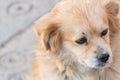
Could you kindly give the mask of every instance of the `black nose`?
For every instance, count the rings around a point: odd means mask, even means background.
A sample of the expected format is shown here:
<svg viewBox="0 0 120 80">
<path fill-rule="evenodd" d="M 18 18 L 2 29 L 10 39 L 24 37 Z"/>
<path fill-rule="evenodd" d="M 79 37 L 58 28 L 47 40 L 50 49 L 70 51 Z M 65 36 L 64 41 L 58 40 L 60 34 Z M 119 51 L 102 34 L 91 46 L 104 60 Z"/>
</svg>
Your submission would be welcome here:
<svg viewBox="0 0 120 80">
<path fill-rule="evenodd" d="M 102 54 L 99 58 L 98 56 L 99 61 L 104 62 L 106 62 L 109 58 L 109 54 L 108 53 L 106 54 Z"/>
</svg>

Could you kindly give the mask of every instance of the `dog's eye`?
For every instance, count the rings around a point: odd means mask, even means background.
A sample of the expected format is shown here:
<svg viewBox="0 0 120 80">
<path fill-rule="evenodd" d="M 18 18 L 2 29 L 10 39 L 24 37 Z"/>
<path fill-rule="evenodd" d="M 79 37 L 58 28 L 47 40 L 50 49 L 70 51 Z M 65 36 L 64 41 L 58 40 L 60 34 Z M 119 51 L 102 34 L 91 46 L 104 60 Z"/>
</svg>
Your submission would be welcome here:
<svg viewBox="0 0 120 80">
<path fill-rule="evenodd" d="M 106 29 L 101 33 L 101 37 L 105 36 L 108 32 L 108 29 Z"/>
<path fill-rule="evenodd" d="M 88 38 L 84 37 L 80 39 L 75 41 L 76 43 L 81 44 L 87 43 L 87 39 Z"/>
</svg>

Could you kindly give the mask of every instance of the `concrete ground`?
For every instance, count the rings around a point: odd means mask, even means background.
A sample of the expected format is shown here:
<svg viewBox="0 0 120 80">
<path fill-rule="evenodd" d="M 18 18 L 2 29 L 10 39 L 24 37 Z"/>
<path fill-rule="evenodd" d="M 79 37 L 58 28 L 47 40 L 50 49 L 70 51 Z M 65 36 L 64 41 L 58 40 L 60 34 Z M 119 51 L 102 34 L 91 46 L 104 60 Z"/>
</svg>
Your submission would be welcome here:
<svg viewBox="0 0 120 80">
<path fill-rule="evenodd" d="M 32 59 L 32 55 L 34 52 L 34 42 L 35 36 L 33 32 L 33 28 L 32 26 L 37 19 L 44 14 L 50 10 L 55 4 L 59 0 L 0 0 L 0 80 L 22 80 L 22 77 L 26 76 L 28 74 L 31 64 Z"/>
</svg>

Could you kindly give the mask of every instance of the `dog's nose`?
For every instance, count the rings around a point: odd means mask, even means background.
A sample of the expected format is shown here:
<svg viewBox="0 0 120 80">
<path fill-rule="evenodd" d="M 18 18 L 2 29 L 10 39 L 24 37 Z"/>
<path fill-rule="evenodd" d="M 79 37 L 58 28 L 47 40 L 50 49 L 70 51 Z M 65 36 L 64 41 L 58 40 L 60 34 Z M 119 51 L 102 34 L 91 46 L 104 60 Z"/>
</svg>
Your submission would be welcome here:
<svg viewBox="0 0 120 80">
<path fill-rule="evenodd" d="M 102 55 L 98 57 L 98 60 L 105 63 L 105 61 L 106 63 L 109 58 L 109 54 L 107 52 L 106 54 L 102 54 Z"/>
</svg>

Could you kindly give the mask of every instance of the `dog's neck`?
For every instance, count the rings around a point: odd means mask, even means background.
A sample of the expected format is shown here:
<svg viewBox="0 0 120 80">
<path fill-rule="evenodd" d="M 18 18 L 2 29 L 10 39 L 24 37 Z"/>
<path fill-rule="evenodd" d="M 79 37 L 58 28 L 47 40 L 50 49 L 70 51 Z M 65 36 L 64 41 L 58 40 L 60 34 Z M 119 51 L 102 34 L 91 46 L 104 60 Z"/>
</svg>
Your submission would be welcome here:
<svg viewBox="0 0 120 80">
<path fill-rule="evenodd" d="M 58 59 L 62 59 L 57 61 L 60 61 L 56 63 L 59 63 L 57 65 L 59 66 L 57 66 L 60 72 L 60 73 L 64 79 L 65 80 L 100 80 L 98 79 L 99 77 L 99 73 L 100 71 L 96 69 L 92 69 L 88 67 L 85 66 L 73 58 L 72 59 L 73 56 L 68 55 L 64 53 L 66 55 L 62 55 L 64 54 L 62 53 L 61 52 L 62 56 L 60 55 L 61 58 Z"/>
<path fill-rule="evenodd" d="M 100 79 L 104 71 L 104 69 L 92 69 L 87 67 L 83 65 L 78 62 L 73 62 L 71 63 L 66 61 L 65 65 L 66 64 L 65 66 L 63 62 L 62 66 L 65 68 L 62 68 L 61 74 L 63 78 L 64 76 L 64 80 L 102 80 Z"/>
</svg>

